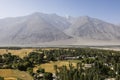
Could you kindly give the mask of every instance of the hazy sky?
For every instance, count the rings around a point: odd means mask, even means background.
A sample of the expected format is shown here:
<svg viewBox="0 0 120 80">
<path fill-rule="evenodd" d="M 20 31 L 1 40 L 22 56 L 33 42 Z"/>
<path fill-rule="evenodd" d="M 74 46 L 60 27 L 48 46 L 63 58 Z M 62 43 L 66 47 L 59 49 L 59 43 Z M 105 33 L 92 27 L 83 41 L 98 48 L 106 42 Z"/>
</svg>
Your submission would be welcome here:
<svg viewBox="0 0 120 80">
<path fill-rule="evenodd" d="M 36 12 L 51 13 L 55 13 L 59 15 L 66 16 L 70 15 L 71 16 L 88 16 L 97 18 L 110 22 L 116 23 L 120 23 L 120 0 L 0 0 L 0 18 L 9 17 L 21 16 L 30 14 Z"/>
</svg>

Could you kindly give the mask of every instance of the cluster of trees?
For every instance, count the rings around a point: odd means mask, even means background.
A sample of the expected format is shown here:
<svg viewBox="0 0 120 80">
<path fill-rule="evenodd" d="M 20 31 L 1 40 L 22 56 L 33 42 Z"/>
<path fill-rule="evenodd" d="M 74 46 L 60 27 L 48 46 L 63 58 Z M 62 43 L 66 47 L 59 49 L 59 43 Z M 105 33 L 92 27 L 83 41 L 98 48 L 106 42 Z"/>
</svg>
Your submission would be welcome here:
<svg viewBox="0 0 120 80">
<path fill-rule="evenodd" d="M 83 48 L 71 48 L 67 49 L 63 48 L 60 49 L 55 49 L 47 51 L 48 50 L 44 51 L 43 51 L 46 56 L 52 54 L 52 59 L 50 60 L 60 60 L 59 57 L 59 56 L 63 55 L 68 56 L 79 56 L 79 59 L 77 59 L 81 62 L 79 64 L 78 62 L 77 68 L 72 66 L 71 64 L 68 70 L 67 66 L 57 67 L 55 69 L 57 77 L 58 80 L 103 80 L 107 78 L 116 78 L 114 79 L 119 80 L 120 78 L 120 51 L 104 50 L 97 49 Z M 83 65 L 81 64 L 88 64 L 92 64 L 92 67 L 90 68 L 85 68 L 85 66 Z M 80 66 L 82 65 L 82 67 Z"/>
<path fill-rule="evenodd" d="M 0 47 L 0 49 L 12 50 L 19 50 L 23 48 L 19 47 Z"/>
<path fill-rule="evenodd" d="M 36 69 L 36 73 L 34 73 L 33 78 L 34 76 L 34 80 L 53 80 L 53 74 L 49 72 L 45 72 L 45 70 L 41 68 L 40 67 L 37 71 Z"/>
<path fill-rule="evenodd" d="M 0 55 L 0 68 L 18 69 L 22 71 L 27 71 L 33 76 L 35 80 L 53 80 L 52 73 L 45 72 L 43 69 L 38 69 L 36 73 L 33 73 L 33 68 L 35 65 L 39 65 L 45 63 L 45 62 L 61 60 L 60 57 L 61 56 L 71 56 L 76 57 L 74 56 L 79 56 L 79 58 L 76 58 L 80 61 L 78 62 L 76 67 L 72 66 L 72 64 L 69 65 L 69 67 L 65 66 L 60 67 L 54 66 L 56 74 L 56 80 L 103 80 L 106 78 L 116 78 L 116 80 L 119 80 L 120 78 L 120 53 L 119 51 L 105 50 L 96 49 L 84 48 L 60 48 L 56 49 L 48 50 L 40 49 L 35 52 L 31 52 L 26 56 L 22 58 L 19 58 L 21 57 L 15 55 L 11 55 L 11 53 Z M 92 64 L 92 67 L 88 68 L 87 67 L 86 69 L 84 64 Z M 41 76 L 40 78 L 39 74 L 43 74 L 42 78 Z"/>
<path fill-rule="evenodd" d="M 0 55 L 0 69 L 17 69 L 23 71 L 27 71 L 32 77 L 33 75 L 34 80 L 53 80 L 52 73 L 46 72 L 45 73 L 44 69 L 38 69 L 35 74 L 33 71 L 33 67 L 34 69 L 35 65 L 39 65 L 46 62 L 46 60 L 44 58 L 44 54 L 42 53 L 34 52 L 30 52 L 28 55 L 22 58 L 20 58 L 20 57 L 16 55 L 12 55 L 11 53 Z M 42 78 L 38 75 L 41 74 L 41 73 L 45 75 L 43 76 L 42 77 Z M 2 77 L 0 77 L 0 80 L 4 80 L 4 78 Z"/>
<path fill-rule="evenodd" d="M 28 54 L 28 56 L 23 57 L 25 58 L 20 58 L 19 56 L 15 55 L 11 55 L 11 53 L 0 55 L 0 68 L 5 69 L 3 68 L 12 69 L 18 69 L 22 71 L 26 71 L 28 67 L 29 68 L 32 68 L 36 65 L 43 63 L 44 54 L 40 54 L 36 52 L 32 52 Z"/>
<path fill-rule="evenodd" d="M 57 60 L 61 60 L 58 58 L 62 55 L 69 56 L 74 56 L 72 57 L 77 56 L 79 56 L 79 59 L 77 60 L 83 60 L 84 58 L 84 61 L 90 63 L 88 61 L 91 59 L 94 63 L 94 57 L 95 59 L 99 59 L 99 60 L 104 62 L 107 63 L 119 63 L 120 61 L 120 51 L 105 50 L 96 49 L 86 48 L 61 48 L 59 49 L 45 50 L 40 49 L 39 51 L 43 52 L 43 53 L 47 58 L 48 61 L 53 60 L 51 61 Z"/>
<path fill-rule="evenodd" d="M 69 66 L 65 66 L 65 65 L 61 67 L 57 67 L 57 65 L 54 66 L 56 77 L 57 75 L 56 80 L 105 80 L 107 78 L 115 78 L 115 80 L 119 80 L 120 79 L 120 75 L 119 70 L 116 70 L 112 69 L 108 66 L 103 64 L 102 62 L 96 61 L 92 67 L 90 68 L 85 68 L 85 67 L 82 62 L 78 63 L 75 68 L 75 66 L 73 66 L 70 62 Z M 119 65 L 115 67 L 119 68 L 117 69 L 120 69 L 120 65 Z"/>
</svg>

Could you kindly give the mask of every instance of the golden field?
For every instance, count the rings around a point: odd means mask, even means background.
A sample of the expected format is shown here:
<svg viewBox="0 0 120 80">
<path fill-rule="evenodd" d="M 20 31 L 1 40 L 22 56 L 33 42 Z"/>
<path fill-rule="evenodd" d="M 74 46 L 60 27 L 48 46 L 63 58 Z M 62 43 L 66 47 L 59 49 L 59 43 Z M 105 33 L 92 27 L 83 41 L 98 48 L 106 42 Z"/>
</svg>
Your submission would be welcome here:
<svg viewBox="0 0 120 80">
<path fill-rule="evenodd" d="M 17 55 L 21 57 L 22 58 L 27 55 L 31 52 L 35 50 L 36 49 L 26 49 L 14 50 L 4 49 L 0 49 L 0 54 L 11 53 L 13 55 Z"/>
<path fill-rule="evenodd" d="M 71 64 L 72 62 L 73 66 L 76 66 L 77 62 L 80 62 L 77 60 L 67 60 L 69 61 L 65 60 L 67 61 L 54 61 L 56 62 L 51 61 L 48 63 L 42 64 L 40 65 L 35 67 L 34 70 L 35 71 L 40 68 L 46 69 L 44 70 L 47 72 L 55 73 L 54 66 L 54 65 L 58 65 L 56 66 L 60 67 L 64 65 L 66 65 L 68 67 L 70 62 Z"/>
<path fill-rule="evenodd" d="M 22 71 L 9 69 L 0 69 L 0 76 L 5 77 L 5 80 L 15 80 L 19 79 L 24 80 L 33 80 L 31 76 L 30 77 L 29 73 Z"/>
</svg>

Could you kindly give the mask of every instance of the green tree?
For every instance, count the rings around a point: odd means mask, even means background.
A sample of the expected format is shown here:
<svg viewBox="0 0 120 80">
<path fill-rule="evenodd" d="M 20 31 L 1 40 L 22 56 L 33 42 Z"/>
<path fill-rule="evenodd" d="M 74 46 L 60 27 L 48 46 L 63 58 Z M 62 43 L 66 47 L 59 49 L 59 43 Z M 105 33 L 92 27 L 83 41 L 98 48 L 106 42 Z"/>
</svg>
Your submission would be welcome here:
<svg viewBox="0 0 120 80">
<path fill-rule="evenodd" d="M 33 75 L 33 68 L 28 67 L 27 70 L 28 73 L 32 75 Z"/>
<path fill-rule="evenodd" d="M 45 72 L 44 75 L 43 79 L 44 78 L 46 80 L 53 80 L 53 79 L 52 75 L 53 77 L 52 73 L 48 72 Z"/>
<path fill-rule="evenodd" d="M 3 79 L 5 78 L 0 76 L 0 80 L 5 80 Z"/>
<path fill-rule="evenodd" d="M 45 73 L 45 69 L 41 68 L 40 67 L 37 71 L 37 73 Z"/>
</svg>

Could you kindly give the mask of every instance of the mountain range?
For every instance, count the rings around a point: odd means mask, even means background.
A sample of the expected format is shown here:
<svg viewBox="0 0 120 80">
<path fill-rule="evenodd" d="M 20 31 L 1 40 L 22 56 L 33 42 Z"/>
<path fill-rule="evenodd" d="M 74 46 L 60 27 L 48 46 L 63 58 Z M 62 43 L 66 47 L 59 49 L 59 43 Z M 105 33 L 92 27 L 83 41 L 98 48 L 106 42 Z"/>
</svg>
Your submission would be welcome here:
<svg viewBox="0 0 120 80">
<path fill-rule="evenodd" d="M 100 20 L 96 18 L 92 18 L 88 16 L 74 17 L 71 16 L 67 17 L 63 17 L 56 14 L 48 14 L 36 12 L 36 13 L 31 14 L 26 16 L 16 17 L 12 17 L 8 18 L 0 19 L 0 44 L 3 45 L 75 45 L 73 44 L 78 45 L 101 44 L 105 45 L 108 44 L 112 45 L 115 44 L 119 44 L 120 36 L 120 26 Z"/>
</svg>

